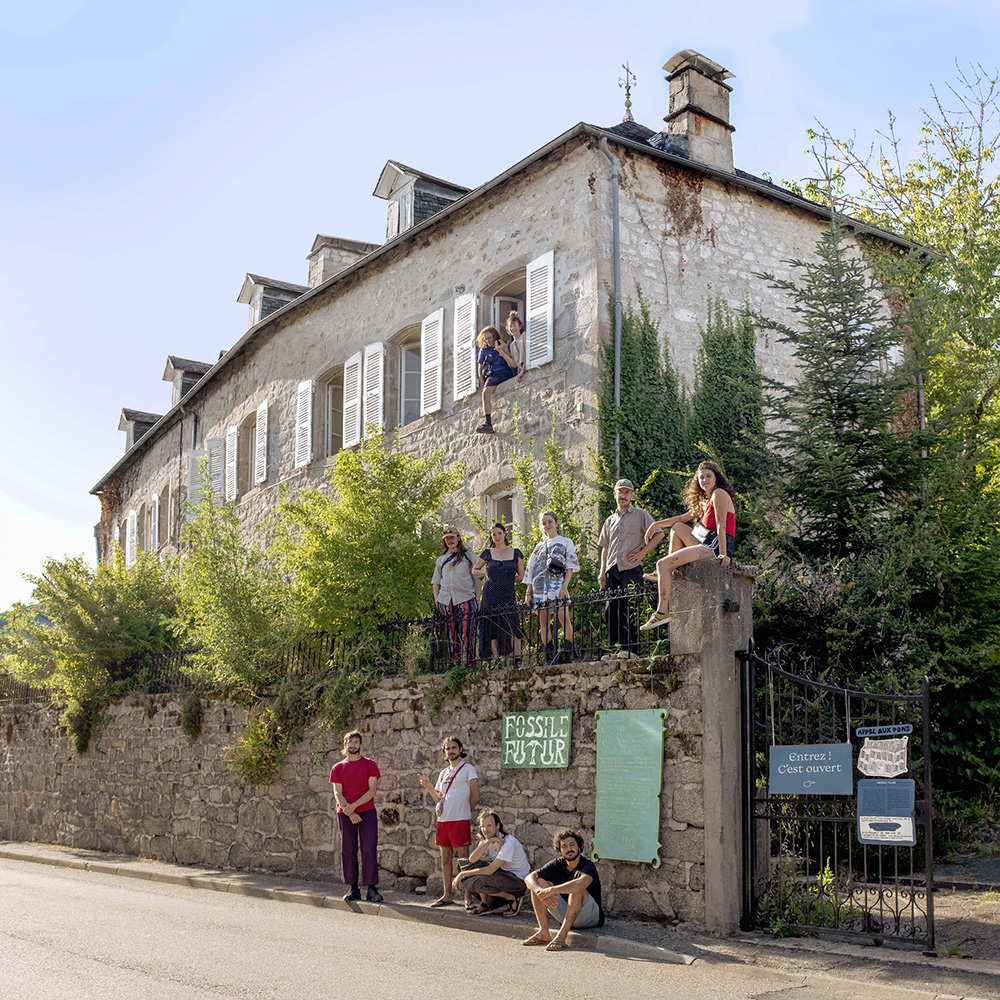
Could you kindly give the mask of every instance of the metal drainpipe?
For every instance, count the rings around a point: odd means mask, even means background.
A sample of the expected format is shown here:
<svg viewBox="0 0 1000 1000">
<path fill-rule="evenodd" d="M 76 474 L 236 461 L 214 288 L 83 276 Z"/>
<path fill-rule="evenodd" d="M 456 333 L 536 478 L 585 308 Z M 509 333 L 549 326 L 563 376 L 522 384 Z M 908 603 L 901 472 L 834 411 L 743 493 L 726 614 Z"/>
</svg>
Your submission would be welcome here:
<svg viewBox="0 0 1000 1000">
<path fill-rule="evenodd" d="M 614 339 L 614 399 L 616 415 L 616 430 L 614 446 L 615 458 L 615 477 L 620 479 L 620 433 L 618 426 L 620 410 L 621 350 L 621 329 L 622 319 L 619 222 L 619 170 L 617 161 L 610 152 L 606 137 L 602 137 L 599 144 L 601 150 L 611 163 L 613 246 Z"/>
</svg>

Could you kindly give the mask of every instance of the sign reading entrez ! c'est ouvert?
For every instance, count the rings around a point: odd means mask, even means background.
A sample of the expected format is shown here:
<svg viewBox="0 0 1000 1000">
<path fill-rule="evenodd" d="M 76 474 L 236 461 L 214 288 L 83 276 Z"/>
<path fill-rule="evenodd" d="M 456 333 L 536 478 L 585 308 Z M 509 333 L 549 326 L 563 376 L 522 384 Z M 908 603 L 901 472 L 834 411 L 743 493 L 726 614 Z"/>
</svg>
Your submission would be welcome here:
<svg viewBox="0 0 1000 1000">
<path fill-rule="evenodd" d="M 531 712 L 504 713 L 502 717 L 501 748 L 501 768 L 568 768 L 572 725 L 572 709 L 558 709 Z"/>
<path fill-rule="evenodd" d="M 843 744 L 803 745 L 786 746 L 772 745 L 769 749 L 769 794 L 854 794 L 851 744 Z"/>
</svg>

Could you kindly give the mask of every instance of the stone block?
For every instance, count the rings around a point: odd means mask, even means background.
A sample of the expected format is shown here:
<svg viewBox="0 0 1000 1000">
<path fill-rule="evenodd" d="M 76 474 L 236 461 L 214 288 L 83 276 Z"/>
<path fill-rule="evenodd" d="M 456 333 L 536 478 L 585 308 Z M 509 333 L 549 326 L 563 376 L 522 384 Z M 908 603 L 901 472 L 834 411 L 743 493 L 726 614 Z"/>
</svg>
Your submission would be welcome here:
<svg viewBox="0 0 1000 1000">
<path fill-rule="evenodd" d="M 337 822 L 331 816 L 322 812 L 314 812 L 302 817 L 301 823 L 303 843 L 309 845 L 322 845 L 329 844 L 333 837 L 333 822 Z"/>
<path fill-rule="evenodd" d="M 663 839 L 662 856 L 686 862 L 699 863 L 704 863 L 704 831 L 696 828 L 689 828 L 683 831 L 667 831 Z"/>
<path fill-rule="evenodd" d="M 704 811 L 703 792 L 701 786 L 675 788 L 672 797 L 672 818 L 677 822 L 687 823 L 693 827 L 704 828 Z"/>
</svg>

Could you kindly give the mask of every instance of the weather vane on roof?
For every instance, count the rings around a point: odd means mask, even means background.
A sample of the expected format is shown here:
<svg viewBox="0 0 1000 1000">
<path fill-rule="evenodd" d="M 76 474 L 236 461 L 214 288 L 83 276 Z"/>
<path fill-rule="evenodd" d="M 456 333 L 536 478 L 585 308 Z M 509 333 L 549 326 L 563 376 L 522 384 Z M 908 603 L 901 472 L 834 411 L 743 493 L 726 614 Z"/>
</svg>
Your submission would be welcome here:
<svg viewBox="0 0 1000 1000">
<path fill-rule="evenodd" d="M 634 121 L 631 111 L 631 89 L 636 84 L 637 78 L 631 71 L 627 62 L 621 66 L 625 71 L 625 79 L 619 78 L 619 87 L 624 87 L 625 91 L 625 113 L 622 120 L 626 122 L 630 122 Z"/>
</svg>

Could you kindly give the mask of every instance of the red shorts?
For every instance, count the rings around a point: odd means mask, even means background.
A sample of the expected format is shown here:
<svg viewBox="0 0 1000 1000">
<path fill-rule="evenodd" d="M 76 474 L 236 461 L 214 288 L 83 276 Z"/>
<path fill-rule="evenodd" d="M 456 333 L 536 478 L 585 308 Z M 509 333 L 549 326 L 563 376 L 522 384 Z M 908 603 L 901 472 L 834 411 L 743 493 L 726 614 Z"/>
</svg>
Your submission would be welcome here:
<svg viewBox="0 0 1000 1000">
<path fill-rule="evenodd" d="M 458 848 L 471 846 L 471 820 L 461 820 L 459 821 L 437 822 L 435 840 L 436 846 Z"/>
</svg>

